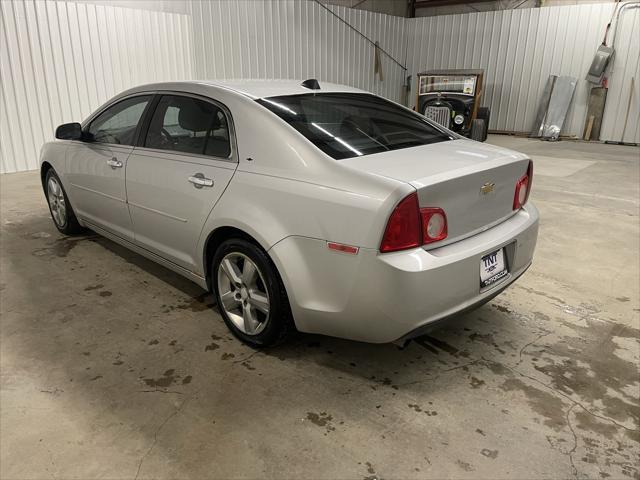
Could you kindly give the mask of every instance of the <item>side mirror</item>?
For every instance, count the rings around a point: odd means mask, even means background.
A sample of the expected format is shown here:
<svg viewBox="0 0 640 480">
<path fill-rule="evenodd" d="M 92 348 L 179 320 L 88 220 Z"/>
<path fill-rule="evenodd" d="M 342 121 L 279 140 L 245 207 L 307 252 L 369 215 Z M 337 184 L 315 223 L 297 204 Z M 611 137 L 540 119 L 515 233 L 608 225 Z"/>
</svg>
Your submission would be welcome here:
<svg viewBox="0 0 640 480">
<path fill-rule="evenodd" d="M 55 134 L 56 139 L 67 140 L 82 140 L 83 137 L 82 130 L 80 123 L 74 122 L 76 123 L 71 123 L 63 124 L 57 127 Z"/>
</svg>

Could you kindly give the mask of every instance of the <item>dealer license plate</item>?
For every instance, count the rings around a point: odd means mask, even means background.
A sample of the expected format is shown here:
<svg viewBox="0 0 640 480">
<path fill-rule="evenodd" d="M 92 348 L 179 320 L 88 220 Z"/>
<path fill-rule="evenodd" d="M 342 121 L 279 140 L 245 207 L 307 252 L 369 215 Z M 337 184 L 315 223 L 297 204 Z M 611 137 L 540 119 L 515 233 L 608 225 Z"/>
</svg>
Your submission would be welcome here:
<svg viewBox="0 0 640 480">
<path fill-rule="evenodd" d="M 481 288 L 488 287 L 500 281 L 508 275 L 508 272 L 505 260 L 504 249 L 500 249 L 482 257 L 480 264 L 480 284 Z"/>
</svg>

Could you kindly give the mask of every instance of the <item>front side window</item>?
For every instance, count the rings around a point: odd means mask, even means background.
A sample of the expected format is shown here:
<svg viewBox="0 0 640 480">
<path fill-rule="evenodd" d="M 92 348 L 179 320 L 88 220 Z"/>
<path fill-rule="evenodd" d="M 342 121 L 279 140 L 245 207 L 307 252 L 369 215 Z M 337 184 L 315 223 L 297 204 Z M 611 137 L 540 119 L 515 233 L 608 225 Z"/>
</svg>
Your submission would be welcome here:
<svg viewBox="0 0 640 480">
<path fill-rule="evenodd" d="M 107 109 L 95 118 L 91 123 L 88 129 L 92 142 L 127 145 L 134 145 L 136 128 L 148 103 L 152 99 L 150 95 L 131 97 L 121 101 Z"/>
<path fill-rule="evenodd" d="M 341 159 L 406 148 L 449 140 L 453 137 L 427 122 L 424 118 L 405 109 L 394 103 L 369 94 L 351 93 L 318 93 L 264 98 L 257 101 L 283 119 L 324 152 L 335 159 Z"/>
<path fill-rule="evenodd" d="M 144 146 L 150 148 L 194 154 L 206 155 L 221 158 L 228 158 L 231 152 L 228 123 L 225 115 L 221 109 L 211 103 L 190 97 L 170 95 L 164 95 L 160 100 L 152 117 L 145 141 Z"/>
</svg>

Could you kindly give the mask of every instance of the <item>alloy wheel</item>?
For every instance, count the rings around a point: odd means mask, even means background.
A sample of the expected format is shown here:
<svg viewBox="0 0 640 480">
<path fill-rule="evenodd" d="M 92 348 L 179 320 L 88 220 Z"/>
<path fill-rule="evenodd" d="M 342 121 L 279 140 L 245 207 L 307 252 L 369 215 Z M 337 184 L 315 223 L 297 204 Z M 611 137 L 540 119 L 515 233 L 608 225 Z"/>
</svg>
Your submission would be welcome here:
<svg viewBox="0 0 640 480">
<path fill-rule="evenodd" d="M 63 228 L 66 223 L 67 219 L 66 205 L 63 191 L 61 186 L 56 178 L 52 176 L 49 178 L 47 186 L 48 200 L 53 219 L 58 227 Z"/>
<path fill-rule="evenodd" d="M 220 308 L 224 310 L 228 317 L 239 330 L 247 335 L 256 335 L 263 331 L 269 321 L 270 302 L 264 279 L 257 265 L 246 255 L 235 252 L 226 255 L 219 264 L 217 275 L 217 284 L 220 301 Z"/>
</svg>

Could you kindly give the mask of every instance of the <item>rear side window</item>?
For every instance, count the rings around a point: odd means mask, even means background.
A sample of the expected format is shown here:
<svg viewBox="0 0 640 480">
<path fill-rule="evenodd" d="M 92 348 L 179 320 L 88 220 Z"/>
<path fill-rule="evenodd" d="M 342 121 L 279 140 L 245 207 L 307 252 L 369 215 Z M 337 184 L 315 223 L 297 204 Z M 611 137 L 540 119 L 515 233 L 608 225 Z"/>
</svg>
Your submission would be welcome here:
<svg viewBox="0 0 640 480">
<path fill-rule="evenodd" d="M 144 145 L 145 147 L 193 154 L 205 155 L 222 158 L 228 158 L 231 152 L 227 119 L 223 111 L 212 103 L 190 97 L 171 95 L 163 95 L 160 100 L 152 117 Z"/>
<path fill-rule="evenodd" d="M 88 129 L 93 142 L 115 144 L 130 145 L 134 144 L 136 128 L 148 103 L 152 99 L 150 95 L 133 97 L 123 100 L 108 108 L 94 119 L 91 123 Z"/>
<path fill-rule="evenodd" d="M 406 148 L 454 139 L 449 134 L 433 126 L 420 116 L 401 107 L 394 103 L 372 95 L 355 93 L 320 93 L 273 97 L 258 100 L 258 102 L 288 123 L 324 152 L 335 159 L 341 159 Z"/>
</svg>

